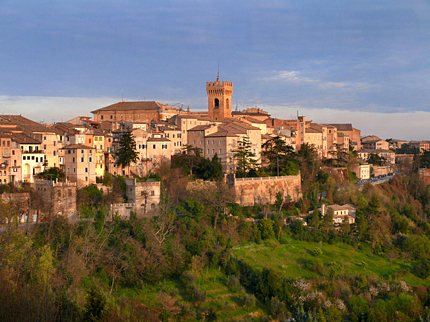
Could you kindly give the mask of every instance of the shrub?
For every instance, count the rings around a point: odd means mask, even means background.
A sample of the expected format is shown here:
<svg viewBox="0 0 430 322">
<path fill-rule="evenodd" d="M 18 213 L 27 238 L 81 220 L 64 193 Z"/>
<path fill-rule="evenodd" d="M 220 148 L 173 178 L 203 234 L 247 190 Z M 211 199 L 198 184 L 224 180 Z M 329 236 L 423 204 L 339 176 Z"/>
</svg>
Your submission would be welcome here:
<svg viewBox="0 0 430 322">
<path fill-rule="evenodd" d="M 422 259 L 416 266 L 414 270 L 414 274 L 419 277 L 423 279 L 426 279 L 430 274 L 430 260 L 428 259 Z"/>
<path fill-rule="evenodd" d="M 249 308 L 250 308 L 255 305 L 256 301 L 256 299 L 254 295 L 250 294 L 245 294 L 242 299 L 243 305 L 243 306 L 248 308 L 248 310 L 249 312 Z"/>
</svg>

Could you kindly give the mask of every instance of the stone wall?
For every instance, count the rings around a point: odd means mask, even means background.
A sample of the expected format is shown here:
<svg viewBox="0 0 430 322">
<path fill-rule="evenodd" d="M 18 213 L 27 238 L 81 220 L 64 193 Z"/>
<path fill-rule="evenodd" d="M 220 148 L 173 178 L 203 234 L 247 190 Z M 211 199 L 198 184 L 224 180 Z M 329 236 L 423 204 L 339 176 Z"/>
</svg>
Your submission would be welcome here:
<svg viewBox="0 0 430 322">
<path fill-rule="evenodd" d="M 36 180 L 35 187 L 40 199 L 40 207 L 45 216 L 51 217 L 49 216 L 61 215 L 69 218 L 76 215 L 77 184 L 73 182 L 56 182 L 49 180 Z"/>
<path fill-rule="evenodd" d="M 136 180 L 131 178 L 125 178 L 126 186 L 126 194 L 129 201 L 135 203 L 135 211 L 138 217 L 142 216 L 154 214 L 158 211 L 159 207 L 161 193 L 160 186 L 160 182 L 154 181 L 149 180 L 145 182 L 136 182 Z"/>
<path fill-rule="evenodd" d="M 113 204 L 110 206 L 110 210 L 109 215 L 110 213 L 110 217 L 112 220 L 114 216 L 118 216 L 122 219 L 130 219 L 131 211 L 135 212 L 136 211 L 136 207 L 134 203 L 122 203 L 120 204 Z"/>
<path fill-rule="evenodd" d="M 289 195 L 293 201 L 297 201 L 302 197 L 301 184 L 301 178 L 299 174 L 295 176 L 266 177 L 246 178 L 235 179 L 233 184 L 236 202 L 242 206 L 251 206 L 255 204 L 273 204 L 276 200 L 276 194 L 281 191 L 284 201 Z"/>
</svg>

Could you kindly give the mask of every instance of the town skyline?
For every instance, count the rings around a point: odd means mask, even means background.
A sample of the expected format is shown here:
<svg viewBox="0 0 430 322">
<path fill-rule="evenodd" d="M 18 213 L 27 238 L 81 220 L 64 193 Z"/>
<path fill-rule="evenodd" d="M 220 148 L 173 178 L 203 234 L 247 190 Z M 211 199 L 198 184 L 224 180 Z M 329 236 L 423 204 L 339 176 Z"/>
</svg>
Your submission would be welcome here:
<svg viewBox="0 0 430 322">
<path fill-rule="evenodd" d="M 362 130 L 363 135 L 374 134 L 384 138 L 395 138 L 411 140 L 426 140 L 430 135 L 426 122 L 430 115 L 428 91 L 430 80 L 428 51 L 430 24 L 427 18 L 430 8 L 426 1 L 413 1 L 406 3 L 370 0 L 365 3 L 304 1 L 299 3 L 271 1 L 266 3 L 248 2 L 245 7 L 241 2 L 172 1 L 163 3 L 149 1 L 143 4 L 131 1 L 119 4 L 112 0 L 104 3 L 72 1 L 68 3 L 30 2 L 18 3 L 0 2 L 0 28 L 2 68 L 0 75 L 0 111 L 4 114 L 21 114 L 31 119 L 48 123 L 66 121 L 78 115 L 91 115 L 89 111 L 121 101 L 151 100 L 200 111 L 206 108 L 205 82 L 215 80 L 219 63 L 221 79 L 236 84 L 231 107 L 242 109 L 256 106 L 265 110 L 275 117 L 286 118 L 299 114 L 318 122 L 352 123 Z"/>
</svg>

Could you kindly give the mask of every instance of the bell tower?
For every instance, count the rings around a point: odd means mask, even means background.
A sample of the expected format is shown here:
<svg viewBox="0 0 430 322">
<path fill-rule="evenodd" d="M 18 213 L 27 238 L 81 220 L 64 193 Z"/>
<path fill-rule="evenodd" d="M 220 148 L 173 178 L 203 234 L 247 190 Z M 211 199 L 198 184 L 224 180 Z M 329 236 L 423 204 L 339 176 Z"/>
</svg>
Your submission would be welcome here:
<svg viewBox="0 0 430 322">
<path fill-rule="evenodd" d="M 206 89 L 208 97 L 208 116 L 217 120 L 222 120 L 225 118 L 232 118 L 231 105 L 231 98 L 233 90 L 233 82 L 222 81 L 224 82 L 219 81 L 219 72 L 215 82 L 206 82 Z"/>
</svg>

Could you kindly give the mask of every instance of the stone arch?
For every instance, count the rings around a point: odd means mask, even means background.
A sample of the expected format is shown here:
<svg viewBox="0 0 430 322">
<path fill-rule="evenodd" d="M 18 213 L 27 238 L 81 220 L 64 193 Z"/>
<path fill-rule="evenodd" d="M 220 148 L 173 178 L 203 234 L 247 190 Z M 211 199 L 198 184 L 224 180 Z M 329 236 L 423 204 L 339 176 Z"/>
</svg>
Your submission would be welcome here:
<svg viewBox="0 0 430 322">
<path fill-rule="evenodd" d="M 214 103 L 214 108 L 217 109 L 219 108 L 219 99 L 217 98 L 215 98 Z"/>
</svg>

